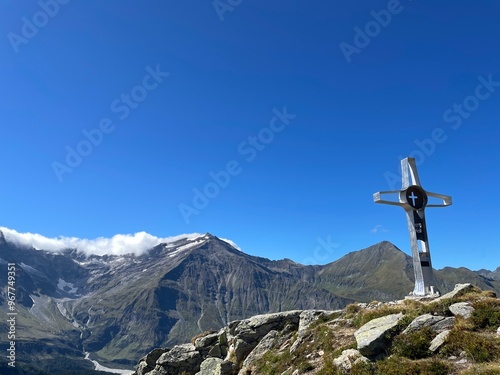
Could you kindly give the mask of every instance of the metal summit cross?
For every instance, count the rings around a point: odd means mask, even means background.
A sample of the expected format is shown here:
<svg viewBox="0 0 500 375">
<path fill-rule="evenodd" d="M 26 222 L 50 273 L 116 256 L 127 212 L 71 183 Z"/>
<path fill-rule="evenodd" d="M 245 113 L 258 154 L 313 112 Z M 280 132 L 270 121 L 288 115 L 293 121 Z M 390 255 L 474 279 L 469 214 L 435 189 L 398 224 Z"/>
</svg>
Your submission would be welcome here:
<svg viewBox="0 0 500 375">
<path fill-rule="evenodd" d="M 421 186 L 417 170 L 415 159 L 409 157 L 401 160 L 402 180 L 402 191 L 384 191 L 378 192 L 373 195 L 375 203 L 379 203 L 400 206 L 405 210 L 407 218 L 411 244 L 411 248 L 415 278 L 415 284 L 414 291 L 410 294 L 417 297 L 431 297 L 438 296 L 439 292 L 434 285 L 431 258 L 429 247 L 424 211 L 426 207 L 445 207 L 452 204 L 452 198 L 449 196 L 427 192 Z M 397 201 L 382 200 L 380 196 L 387 194 L 398 194 Z M 442 200 L 442 203 L 438 203 L 428 204 L 428 197 L 433 197 Z"/>
</svg>

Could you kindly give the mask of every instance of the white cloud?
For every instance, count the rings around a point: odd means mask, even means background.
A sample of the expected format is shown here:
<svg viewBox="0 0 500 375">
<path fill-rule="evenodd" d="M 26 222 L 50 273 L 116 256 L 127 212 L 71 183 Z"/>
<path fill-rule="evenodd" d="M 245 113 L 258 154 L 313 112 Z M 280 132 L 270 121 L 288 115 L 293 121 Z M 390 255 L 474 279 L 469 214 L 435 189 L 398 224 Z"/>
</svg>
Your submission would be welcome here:
<svg viewBox="0 0 500 375">
<path fill-rule="evenodd" d="M 370 230 L 370 232 L 375 234 L 380 233 L 385 233 L 389 231 L 381 225 L 379 224 L 378 224 Z"/>
<path fill-rule="evenodd" d="M 222 238 L 219 239 L 221 240 L 228 243 L 229 244 L 236 249 L 240 251 L 242 251 L 242 250 L 236 243 L 231 240 Z"/>
<path fill-rule="evenodd" d="M 37 249 L 52 251 L 56 252 L 68 248 L 74 248 L 87 254 L 104 255 L 104 254 L 117 255 L 132 253 L 139 255 L 143 253 L 147 250 L 161 243 L 168 243 L 177 241 L 183 239 L 194 239 L 203 235 L 197 233 L 161 238 L 152 235 L 145 232 L 140 232 L 133 234 L 117 234 L 110 238 L 82 239 L 75 237 L 68 237 L 48 238 L 39 234 L 31 233 L 20 233 L 14 230 L 0 226 L 0 231 L 3 232 L 6 241 L 23 246 L 31 246 Z"/>
</svg>

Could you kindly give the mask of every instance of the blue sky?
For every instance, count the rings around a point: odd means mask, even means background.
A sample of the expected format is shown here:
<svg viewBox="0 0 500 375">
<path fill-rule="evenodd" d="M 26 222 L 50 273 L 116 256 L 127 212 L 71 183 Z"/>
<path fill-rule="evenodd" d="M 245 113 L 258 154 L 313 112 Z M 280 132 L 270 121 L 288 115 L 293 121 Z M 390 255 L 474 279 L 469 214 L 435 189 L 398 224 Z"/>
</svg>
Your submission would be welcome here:
<svg viewBox="0 0 500 375">
<path fill-rule="evenodd" d="M 466 1 L 289 1 L 237 0 L 165 2 L 46 0 L 26 2 L 7 0 L 1 6 L 0 79 L 0 156 L 2 165 L 0 225 L 22 232 L 39 233 L 47 237 L 70 236 L 90 239 L 144 231 L 160 237 L 197 232 L 232 239 L 247 253 L 274 259 L 287 258 L 306 263 L 328 263 L 348 253 L 387 239 L 409 254 L 407 226 L 403 209 L 373 204 L 373 192 L 401 187 L 397 177 L 401 157 L 415 156 L 424 189 L 453 196 L 454 205 L 445 209 L 427 209 L 427 222 L 434 267 L 448 266 L 493 269 L 500 266 L 500 254 L 497 240 L 500 130 L 500 54 L 498 44 L 500 4 L 486 0 L 479 5 Z"/>
</svg>

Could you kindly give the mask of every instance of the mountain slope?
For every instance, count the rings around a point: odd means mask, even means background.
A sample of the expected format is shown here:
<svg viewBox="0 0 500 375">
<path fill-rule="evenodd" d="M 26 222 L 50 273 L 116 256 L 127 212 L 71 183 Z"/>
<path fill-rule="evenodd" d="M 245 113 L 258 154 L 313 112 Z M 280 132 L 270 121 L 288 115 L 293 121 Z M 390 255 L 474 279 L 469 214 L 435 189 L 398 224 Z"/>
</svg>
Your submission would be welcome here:
<svg viewBox="0 0 500 375">
<path fill-rule="evenodd" d="M 367 302 L 374 300 L 384 301 L 401 298 L 413 289 L 413 269 L 411 258 L 389 242 L 385 241 L 365 249 L 350 253 L 332 263 L 325 265 L 318 273 L 319 279 L 322 285 L 334 293 L 344 297 Z"/>
</svg>

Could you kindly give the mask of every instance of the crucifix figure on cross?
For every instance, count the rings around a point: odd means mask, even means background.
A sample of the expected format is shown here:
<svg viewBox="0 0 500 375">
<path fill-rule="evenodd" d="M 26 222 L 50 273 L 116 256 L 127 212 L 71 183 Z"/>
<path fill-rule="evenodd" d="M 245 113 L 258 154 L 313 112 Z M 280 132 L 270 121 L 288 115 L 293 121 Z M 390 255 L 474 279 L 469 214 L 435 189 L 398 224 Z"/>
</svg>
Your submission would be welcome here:
<svg viewBox="0 0 500 375">
<path fill-rule="evenodd" d="M 417 170 L 415 159 L 409 157 L 401 160 L 402 180 L 402 190 L 398 191 L 384 191 L 378 192 L 373 195 L 375 203 L 379 203 L 400 206 L 405 210 L 407 218 L 411 244 L 411 248 L 415 278 L 415 286 L 412 295 L 418 297 L 431 297 L 438 296 L 439 292 L 434 284 L 431 259 L 426 226 L 425 215 L 424 211 L 426 207 L 445 207 L 452 204 L 452 197 L 425 191 L 421 186 Z M 397 194 L 397 200 L 382 200 L 381 195 Z M 434 197 L 443 201 L 440 203 L 428 204 L 428 197 Z"/>
</svg>

